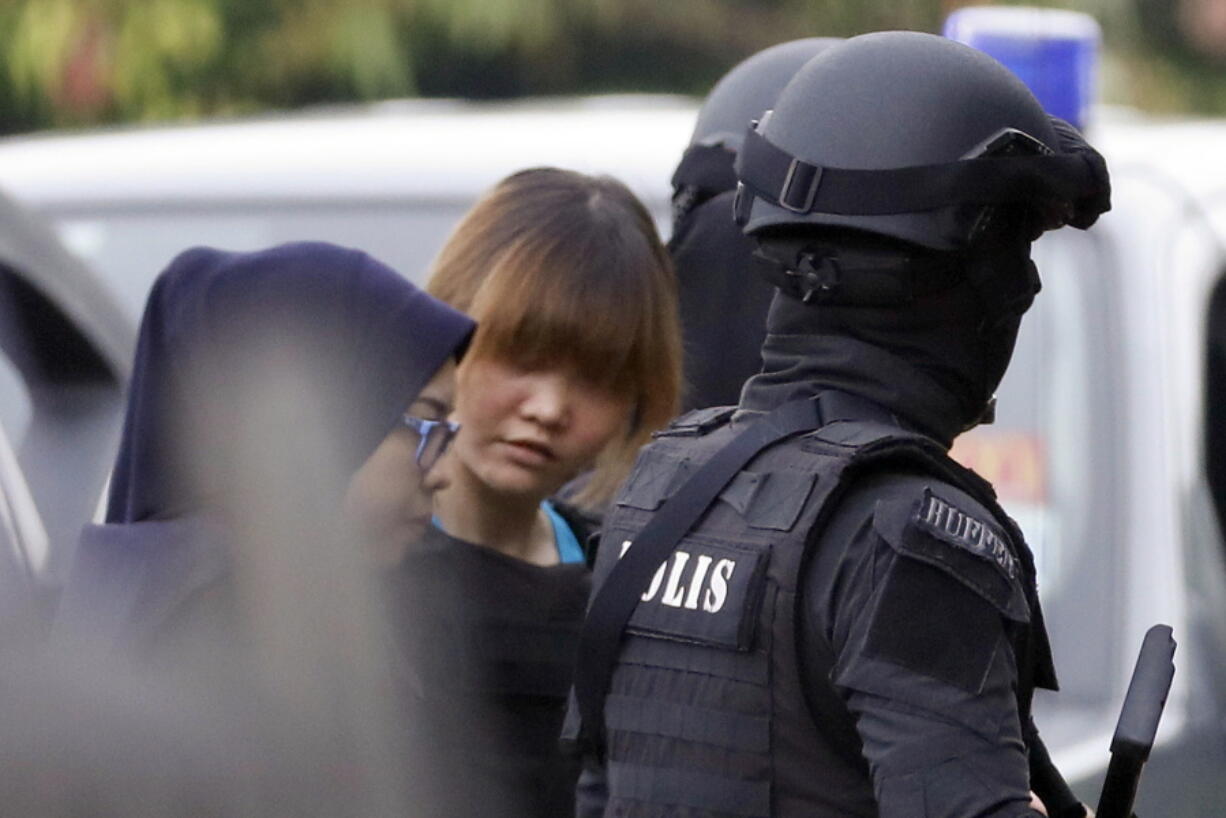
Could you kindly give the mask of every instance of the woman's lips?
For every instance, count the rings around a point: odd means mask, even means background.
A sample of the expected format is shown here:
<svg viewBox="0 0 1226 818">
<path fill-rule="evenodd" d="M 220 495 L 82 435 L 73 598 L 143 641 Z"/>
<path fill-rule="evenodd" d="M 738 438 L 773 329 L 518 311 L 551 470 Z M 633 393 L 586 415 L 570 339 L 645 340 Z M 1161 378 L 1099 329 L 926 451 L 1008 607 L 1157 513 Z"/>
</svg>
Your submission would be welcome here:
<svg viewBox="0 0 1226 818">
<path fill-rule="evenodd" d="M 537 467 L 545 465 L 555 460 L 556 456 L 552 449 L 545 444 L 529 440 L 502 440 L 501 443 L 511 460 L 521 465 Z"/>
</svg>

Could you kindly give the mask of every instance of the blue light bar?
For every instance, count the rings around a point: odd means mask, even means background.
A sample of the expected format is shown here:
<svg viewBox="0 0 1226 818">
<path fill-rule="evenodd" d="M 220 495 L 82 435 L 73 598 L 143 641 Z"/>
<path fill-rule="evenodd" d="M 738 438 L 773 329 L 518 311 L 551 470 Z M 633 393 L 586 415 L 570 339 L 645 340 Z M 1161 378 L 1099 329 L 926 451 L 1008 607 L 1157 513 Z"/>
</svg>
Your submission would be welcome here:
<svg viewBox="0 0 1226 818">
<path fill-rule="evenodd" d="M 1065 10 L 1025 7 L 968 7 L 956 11 L 947 18 L 943 32 L 945 36 L 976 48 L 992 56 L 1011 70 L 1026 84 L 1049 113 L 1084 128 L 1095 93 L 1095 83 L 1101 32 L 1098 24 L 1090 15 Z"/>
</svg>

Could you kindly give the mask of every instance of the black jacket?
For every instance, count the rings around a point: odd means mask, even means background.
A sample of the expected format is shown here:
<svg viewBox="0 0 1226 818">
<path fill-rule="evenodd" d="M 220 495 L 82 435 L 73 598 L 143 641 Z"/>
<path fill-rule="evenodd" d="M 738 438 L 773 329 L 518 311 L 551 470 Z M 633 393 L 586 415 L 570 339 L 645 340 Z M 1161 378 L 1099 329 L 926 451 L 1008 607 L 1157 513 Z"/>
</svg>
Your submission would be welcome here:
<svg viewBox="0 0 1226 818">
<path fill-rule="evenodd" d="M 417 794 L 413 806 L 431 811 L 420 813 L 455 818 L 466 816 L 561 816 L 573 814 L 577 763 L 562 756 L 558 741 L 571 681 L 578 637 L 590 587 L 590 568 L 585 564 L 534 565 L 448 535 L 432 526 L 393 575 L 391 604 L 396 613 L 400 660 L 398 671 L 409 713 L 409 737 Z M 592 523 L 571 507 L 554 503 L 582 544 L 593 531 Z"/>
</svg>

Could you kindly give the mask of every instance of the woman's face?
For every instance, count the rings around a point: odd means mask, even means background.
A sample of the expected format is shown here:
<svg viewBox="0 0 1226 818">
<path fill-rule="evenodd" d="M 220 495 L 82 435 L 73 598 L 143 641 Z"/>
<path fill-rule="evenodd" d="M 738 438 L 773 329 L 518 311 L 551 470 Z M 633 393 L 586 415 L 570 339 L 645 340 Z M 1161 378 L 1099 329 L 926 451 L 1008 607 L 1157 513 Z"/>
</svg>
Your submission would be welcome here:
<svg viewBox="0 0 1226 818">
<path fill-rule="evenodd" d="M 456 478 L 473 477 L 494 492 L 525 497 L 535 502 L 548 497 L 589 466 L 615 436 L 625 433 L 633 403 L 632 397 L 620 395 L 567 367 L 527 370 L 500 360 L 473 360 L 466 363 L 457 398 L 456 419 L 462 424 L 450 458 Z"/>
<path fill-rule="evenodd" d="M 430 521 L 433 493 L 446 485 L 444 470 L 435 466 L 423 474 L 415 461 L 419 435 L 399 422 L 351 478 L 344 499 L 345 513 L 372 546 L 377 563 L 388 566 L 399 562 L 407 546 L 421 536 Z M 407 413 L 428 420 L 443 420 L 450 414 L 454 405 L 456 365 L 449 358 L 407 408 Z"/>
</svg>

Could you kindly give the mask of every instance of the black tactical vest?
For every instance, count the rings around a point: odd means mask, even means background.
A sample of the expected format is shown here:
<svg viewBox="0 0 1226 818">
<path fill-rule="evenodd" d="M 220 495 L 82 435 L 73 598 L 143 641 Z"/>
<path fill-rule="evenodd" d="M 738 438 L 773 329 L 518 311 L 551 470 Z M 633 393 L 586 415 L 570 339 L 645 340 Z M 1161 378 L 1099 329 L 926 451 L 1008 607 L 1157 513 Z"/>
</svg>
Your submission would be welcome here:
<svg viewBox="0 0 1226 818">
<path fill-rule="evenodd" d="M 865 765 L 836 729 L 820 729 L 806 700 L 798 654 L 798 588 L 808 547 L 854 478 L 882 470 L 920 471 L 966 492 L 995 515 L 1021 568 L 1025 600 L 1018 600 L 1031 626 L 1019 628 L 1014 646 L 1020 670 L 1019 705 L 1025 724 L 1034 685 L 1055 686 L 1035 593 L 1033 561 L 1014 523 L 1000 510 L 987 483 L 953 462 L 939 445 L 924 436 L 882 423 L 839 421 L 767 448 L 737 475 L 655 575 L 630 620 L 605 705 L 608 816 L 684 816 L 688 818 L 794 816 L 876 816 L 876 805 Z M 733 407 L 691 411 L 661 433 L 642 454 L 605 523 L 594 581 L 599 585 L 658 508 L 693 471 L 740 432 L 729 424 Z"/>
</svg>

